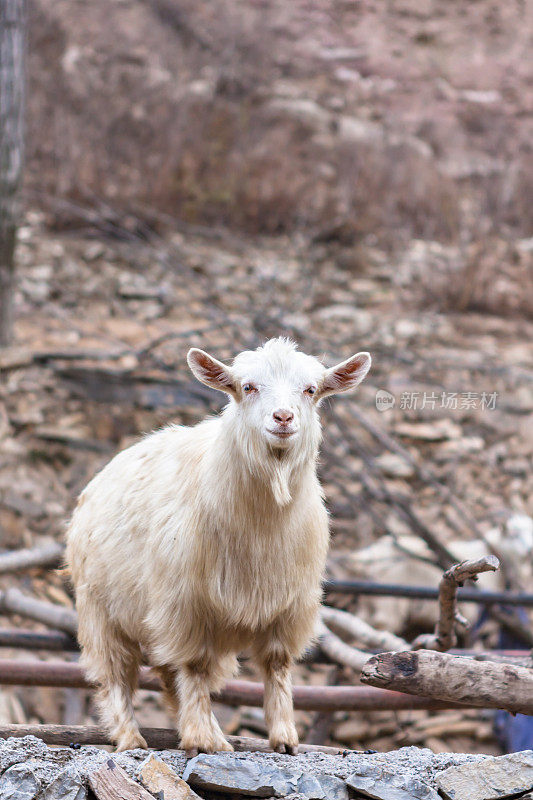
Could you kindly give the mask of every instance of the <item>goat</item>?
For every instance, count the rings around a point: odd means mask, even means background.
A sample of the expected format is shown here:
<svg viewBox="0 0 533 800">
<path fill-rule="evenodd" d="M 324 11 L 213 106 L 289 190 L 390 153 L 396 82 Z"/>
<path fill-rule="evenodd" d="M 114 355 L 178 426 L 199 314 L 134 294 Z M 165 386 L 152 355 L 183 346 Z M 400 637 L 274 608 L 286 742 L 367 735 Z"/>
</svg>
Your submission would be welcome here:
<svg viewBox="0 0 533 800">
<path fill-rule="evenodd" d="M 91 679 L 99 686 L 99 706 L 118 750 L 147 746 L 133 714 L 132 699 L 143 652 L 162 680 L 166 699 L 177 720 L 182 748 L 190 753 L 231 750 L 212 712 L 210 698 L 237 670 L 237 653 L 250 646 L 264 677 L 264 708 L 271 747 L 279 752 L 297 753 L 298 741 L 293 712 L 290 667 L 312 639 L 321 597 L 321 583 L 328 545 L 328 518 L 315 468 L 322 430 L 317 409 L 323 397 L 353 388 L 366 376 L 372 362 L 368 353 L 359 353 L 332 368 L 303 353 L 288 339 L 272 339 L 256 350 L 239 353 L 230 368 L 200 349 L 190 349 L 187 361 L 197 380 L 229 395 L 229 403 L 219 415 L 191 427 L 172 425 L 150 435 L 117 455 L 82 491 L 67 532 L 67 561 L 75 588 L 83 662 Z"/>
</svg>

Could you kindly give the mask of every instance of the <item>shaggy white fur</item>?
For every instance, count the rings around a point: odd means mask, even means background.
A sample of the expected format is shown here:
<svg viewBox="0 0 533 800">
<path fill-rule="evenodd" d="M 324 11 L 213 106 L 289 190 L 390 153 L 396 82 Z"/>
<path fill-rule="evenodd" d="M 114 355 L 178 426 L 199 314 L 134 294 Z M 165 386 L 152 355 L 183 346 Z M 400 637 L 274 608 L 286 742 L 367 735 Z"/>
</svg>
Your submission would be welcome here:
<svg viewBox="0 0 533 800">
<path fill-rule="evenodd" d="M 100 686 L 100 707 L 119 750 L 146 746 L 133 714 L 132 701 L 142 649 L 160 674 L 170 707 L 177 714 L 182 748 L 209 752 L 231 749 L 211 710 L 210 693 L 219 690 L 236 671 L 236 653 L 250 646 L 264 673 L 265 711 L 271 746 L 281 752 L 296 752 L 298 741 L 293 719 L 290 666 L 313 636 L 328 542 L 328 519 L 315 469 L 321 432 L 317 409 L 322 397 L 355 387 L 367 374 L 371 356 L 361 352 L 330 370 L 286 339 L 273 339 L 255 351 L 240 353 L 230 368 L 199 349 L 189 351 L 188 363 L 199 380 L 228 394 L 230 401 L 221 414 L 192 428 L 170 425 L 119 454 L 92 480 L 80 496 L 67 533 L 67 558 L 76 592 L 83 660 L 91 678 Z"/>
</svg>

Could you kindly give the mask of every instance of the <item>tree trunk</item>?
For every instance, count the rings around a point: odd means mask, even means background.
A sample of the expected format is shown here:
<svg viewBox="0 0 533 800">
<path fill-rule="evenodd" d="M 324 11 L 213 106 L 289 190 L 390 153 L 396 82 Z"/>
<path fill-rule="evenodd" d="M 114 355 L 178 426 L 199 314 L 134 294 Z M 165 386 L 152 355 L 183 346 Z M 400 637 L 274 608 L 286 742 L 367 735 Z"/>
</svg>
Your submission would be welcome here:
<svg viewBox="0 0 533 800">
<path fill-rule="evenodd" d="M 24 134 L 23 114 L 24 100 L 25 4 L 25 0 L 0 0 L 0 346 L 8 344 L 11 340 L 13 323 L 14 255 L 17 225 L 20 213 L 20 186 L 22 174 Z"/>
</svg>

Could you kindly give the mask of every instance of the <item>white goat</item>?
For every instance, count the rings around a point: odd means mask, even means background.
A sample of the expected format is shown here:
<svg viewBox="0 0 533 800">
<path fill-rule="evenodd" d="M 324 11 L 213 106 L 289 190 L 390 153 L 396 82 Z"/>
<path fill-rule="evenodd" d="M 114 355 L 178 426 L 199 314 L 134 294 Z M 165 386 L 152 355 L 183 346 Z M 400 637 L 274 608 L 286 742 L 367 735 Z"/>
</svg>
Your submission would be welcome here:
<svg viewBox="0 0 533 800">
<path fill-rule="evenodd" d="M 210 698 L 237 670 L 236 654 L 249 645 L 261 667 L 265 684 L 264 706 L 271 746 L 280 752 L 297 752 L 298 740 L 293 718 L 290 665 L 313 637 L 328 542 L 328 519 L 315 469 L 321 430 L 317 407 L 323 397 L 355 387 L 367 374 L 372 359 L 362 352 L 328 370 L 317 359 L 299 352 L 291 341 L 276 338 L 255 351 L 242 352 L 229 367 L 199 349 L 189 350 L 188 364 L 199 381 L 228 394 L 231 400 L 220 415 L 191 428 L 170 425 L 119 454 L 92 480 L 80 496 L 68 532 L 67 562 L 75 585 L 83 659 L 89 675 L 100 687 L 100 705 L 117 748 L 147 747 L 133 714 L 132 701 L 142 649 L 162 679 L 167 700 L 177 717 L 182 747 L 190 752 L 231 750 L 212 712 Z"/>
</svg>

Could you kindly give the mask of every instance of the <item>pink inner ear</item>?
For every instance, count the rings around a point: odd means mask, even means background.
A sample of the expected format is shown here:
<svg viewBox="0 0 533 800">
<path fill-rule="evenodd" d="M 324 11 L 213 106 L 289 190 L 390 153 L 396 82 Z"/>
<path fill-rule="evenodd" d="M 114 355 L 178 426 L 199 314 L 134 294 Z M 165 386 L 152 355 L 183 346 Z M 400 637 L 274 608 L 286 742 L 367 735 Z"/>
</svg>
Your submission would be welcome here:
<svg viewBox="0 0 533 800">
<path fill-rule="evenodd" d="M 207 380 L 219 383 L 220 385 L 230 387 L 232 383 L 228 374 L 224 368 L 205 354 L 199 354 L 197 357 L 197 362 Z"/>
<path fill-rule="evenodd" d="M 356 357 L 348 362 L 336 371 L 336 373 L 342 382 L 354 378 L 364 366 L 366 362 L 366 357 Z"/>
<path fill-rule="evenodd" d="M 366 362 L 366 356 L 352 358 L 344 364 L 335 369 L 335 371 L 326 376 L 323 386 L 325 390 L 337 390 L 344 386 L 348 386 L 356 380 L 360 371 L 364 366 Z"/>
</svg>

